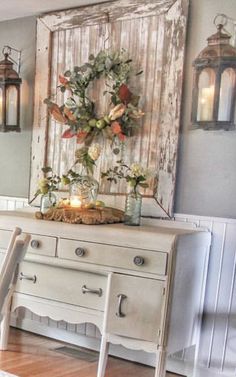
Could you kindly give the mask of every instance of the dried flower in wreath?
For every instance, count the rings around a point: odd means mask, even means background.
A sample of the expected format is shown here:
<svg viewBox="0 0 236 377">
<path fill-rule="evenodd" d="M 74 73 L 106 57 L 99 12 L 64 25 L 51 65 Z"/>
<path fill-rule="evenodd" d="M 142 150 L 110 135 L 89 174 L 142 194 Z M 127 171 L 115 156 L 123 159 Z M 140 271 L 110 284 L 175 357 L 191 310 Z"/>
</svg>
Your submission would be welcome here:
<svg viewBox="0 0 236 377">
<path fill-rule="evenodd" d="M 128 58 L 126 53 L 123 49 L 121 52 L 110 53 L 106 51 L 100 51 L 96 56 L 92 55 L 89 56 L 89 61 L 80 67 L 76 66 L 71 71 L 67 70 L 63 76 L 59 76 L 60 85 L 59 86 L 61 92 L 68 92 L 69 96 L 64 103 L 60 106 L 48 99 L 44 101 L 47 105 L 50 113 L 57 122 L 68 126 L 61 137 L 68 138 L 76 137 L 79 144 L 91 145 L 95 138 L 101 135 L 107 139 L 123 142 L 129 137 L 133 135 L 133 131 L 139 126 L 137 120 L 145 114 L 138 108 L 139 97 L 133 94 L 129 88 L 128 83 L 131 76 L 131 66 L 132 60 Z M 108 89 L 103 94 L 110 94 L 111 106 L 109 113 L 101 117 L 97 117 L 95 104 L 89 96 L 88 90 L 92 83 L 103 77 L 105 78 Z M 139 72 L 136 75 L 143 73 Z"/>
</svg>

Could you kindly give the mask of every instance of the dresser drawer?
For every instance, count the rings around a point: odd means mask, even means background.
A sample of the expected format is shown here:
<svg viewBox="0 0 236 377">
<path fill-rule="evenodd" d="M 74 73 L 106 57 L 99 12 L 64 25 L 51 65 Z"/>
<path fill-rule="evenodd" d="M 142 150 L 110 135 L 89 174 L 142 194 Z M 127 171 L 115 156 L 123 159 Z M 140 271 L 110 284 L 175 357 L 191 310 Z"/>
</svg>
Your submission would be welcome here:
<svg viewBox="0 0 236 377">
<path fill-rule="evenodd" d="M 166 253 L 147 250 L 127 248 L 110 245 L 101 244 L 63 239 L 59 239 L 58 252 L 58 257 L 65 259 L 76 260 L 80 262 L 91 263 L 125 269 L 150 273 L 161 275 L 166 275 L 167 255 Z"/>
<path fill-rule="evenodd" d="M 15 291 L 22 293 L 71 304 L 103 311 L 104 309 L 105 294 L 107 281 L 107 277 L 105 276 L 70 269 L 66 269 L 27 262 L 22 262 L 20 266 L 18 279 Z"/>
<path fill-rule="evenodd" d="M 56 254 L 57 237 L 51 237 L 33 234 L 31 234 L 31 240 L 27 250 L 28 253 L 32 253 L 40 255 L 53 256 L 57 255 Z M 4 230 L 0 230 L 0 250 L 3 251 L 7 249 L 12 233 L 12 231 Z"/>
<path fill-rule="evenodd" d="M 31 240 L 27 250 L 27 253 L 35 254 L 39 255 L 52 256 L 52 257 L 56 255 L 57 238 L 55 237 L 51 237 L 33 234 L 31 234 Z"/>
</svg>

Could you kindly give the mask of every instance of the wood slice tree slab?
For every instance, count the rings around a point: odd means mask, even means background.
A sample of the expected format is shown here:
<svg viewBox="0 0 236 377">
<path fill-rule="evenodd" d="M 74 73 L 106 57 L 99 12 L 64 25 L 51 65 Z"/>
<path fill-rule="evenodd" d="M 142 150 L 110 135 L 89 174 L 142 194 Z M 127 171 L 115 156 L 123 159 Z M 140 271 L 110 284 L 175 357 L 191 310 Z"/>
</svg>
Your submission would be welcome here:
<svg viewBox="0 0 236 377">
<path fill-rule="evenodd" d="M 36 212 L 35 217 L 39 219 L 62 222 L 73 224 L 82 224 L 91 225 L 106 224 L 119 223 L 124 221 L 124 212 L 120 210 L 114 208 L 106 207 L 99 207 L 91 209 L 85 208 L 73 208 L 50 208 L 44 215 L 40 212 Z"/>
</svg>

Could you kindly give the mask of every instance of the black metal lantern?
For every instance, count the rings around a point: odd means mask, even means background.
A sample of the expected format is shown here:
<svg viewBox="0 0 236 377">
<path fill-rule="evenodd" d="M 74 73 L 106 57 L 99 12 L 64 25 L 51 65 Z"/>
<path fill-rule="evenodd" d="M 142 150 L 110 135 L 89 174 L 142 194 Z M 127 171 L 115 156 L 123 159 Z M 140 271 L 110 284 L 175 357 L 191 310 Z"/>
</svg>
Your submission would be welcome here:
<svg viewBox="0 0 236 377">
<path fill-rule="evenodd" d="M 4 60 L 0 61 L 0 131 L 5 132 L 11 131 L 15 131 L 20 132 L 20 86 L 22 81 L 17 72 L 13 68 L 13 61 L 8 57 L 11 53 L 11 49 L 7 46 L 3 48 Z"/>
<path fill-rule="evenodd" d="M 208 46 L 201 52 L 193 63 L 194 69 L 194 82 L 192 106 L 192 123 L 194 128 L 202 128 L 206 130 L 226 129 L 225 130 L 235 129 L 236 117 L 236 48 L 229 44 L 231 36 L 223 32 L 224 25 L 220 22 L 217 26 L 216 22 L 217 32 L 208 38 Z"/>
</svg>

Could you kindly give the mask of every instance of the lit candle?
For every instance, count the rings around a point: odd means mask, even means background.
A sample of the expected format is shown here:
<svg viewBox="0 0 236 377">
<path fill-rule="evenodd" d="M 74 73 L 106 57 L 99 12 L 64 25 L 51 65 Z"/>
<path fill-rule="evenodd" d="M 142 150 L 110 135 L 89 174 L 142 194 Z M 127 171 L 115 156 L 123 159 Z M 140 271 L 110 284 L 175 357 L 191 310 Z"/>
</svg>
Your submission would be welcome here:
<svg viewBox="0 0 236 377">
<path fill-rule="evenodd" d="M 76 208 L 80 208 L 82 205 L 81 199 L 77 196 L 71 196 L 70 199 L 70 206 Z"/>
<path fill-rule="evenodd" d="M 7 125 L 16 125 L 17 123 L 17 90 L 15 86 L 14 85 L 10 85 L 7 89 L 6 100 L 6 121 Z"/>
<path fill-rule="evenodd" d="M 212 120 L 213 105 L 214 91 L 214 86 L 209 86 L 211 87 L 202 88 L 200 98 L 200 121 L 208 121 Z"/>
</svg>

